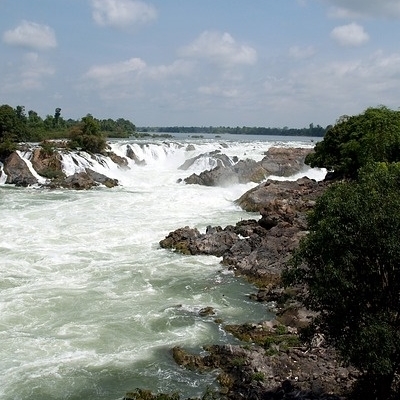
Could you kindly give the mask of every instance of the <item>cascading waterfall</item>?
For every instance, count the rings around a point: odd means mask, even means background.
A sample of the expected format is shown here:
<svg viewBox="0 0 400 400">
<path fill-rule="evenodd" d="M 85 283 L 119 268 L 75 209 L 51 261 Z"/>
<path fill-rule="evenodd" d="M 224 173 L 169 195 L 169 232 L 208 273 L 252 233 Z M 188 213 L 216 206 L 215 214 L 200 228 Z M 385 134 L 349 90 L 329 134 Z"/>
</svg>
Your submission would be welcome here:
<svg viewBox="0 0 400 400">
<path fill-rule="evenodd" d="M 182 397 L 199 396 L 214 382 L 214 376 L 184 370 L 173 362 L 170 351 L 173 346 L 179 345 L 201 353 L 204 344 L 237 342 L 214 319 L 219 318 L 225 323 L 257 322 L 271 317 L 265 305 L 251 301 L 248 294 L 255 291 L 247 282 L 236 278 L 219 264 L 220 258 L 208 256 L 185 256 L 159 248 L 158 242 L 174 229 L 187 225 L 204 231 L 207 225 L 227 225 L 256 215 L 244 213 L 233 202 L 255 184 L 237 185 L 223 188 L 184 184 L 177 181 L 193 173 L 212 167 L 214 160 L 207 154 L 185 172 L 177 168 L 190 158 L 218 150 L 230 157 L 262 159 L 264 151 L 276 143 L 266 139 L 262 140 L 225 141 L 217 140 L 131 141 L 112 141 L 112 151 L 125 158 L 129 146 L 141 164 L 129 158 L 127 168 L 122 168 L 106 157 L 94 157 L 84 152 L 63 154 L 63 169 L 68 176 L 88 167 L 120 181 L 120 185 L 112 189 L 100 187 L 89 191 L 48 190 L 37 187 L 17 188 L 0 182 L 0 216 L 2 231 L 0 246 L 2 265 L 0 272 L 0 303 L 1 311 L 0 334 L 0 400 L 23 399 L 62 399 L 113 400 L 122 398 L 125 392 L 140 387 L 157 391 L 181 393 Z M 217 314 L 209 317 L 199 316 L 199 309 L 212 306 Z M 285 146 L 312 146 L 311 141 L 285 142 Z M 313 171 L 314 177 L 323 176 L 320 171 Z M 21 153 L 28 163 L 30 155 Z"/>
</svg>

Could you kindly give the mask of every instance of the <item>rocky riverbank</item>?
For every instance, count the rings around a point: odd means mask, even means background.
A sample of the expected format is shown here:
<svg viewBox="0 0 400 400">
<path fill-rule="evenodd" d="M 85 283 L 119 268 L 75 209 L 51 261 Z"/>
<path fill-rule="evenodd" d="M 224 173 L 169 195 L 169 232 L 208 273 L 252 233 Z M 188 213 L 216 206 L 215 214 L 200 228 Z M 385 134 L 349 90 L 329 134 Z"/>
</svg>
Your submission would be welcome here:
<svg viewBox="0 0 400 400">
<path fill-rule="evenodd" d="M 335 351 L 325 345 L 323 338 L 315 337 L 311 345 L 301 343 L 298 334 L 298 329 L 307 326 L 312 316 L 310 312 L 300 307 L 296 300 L 296 290 L 281 288 L 280 279 L 282 271 L 300 240 L 307 232 L 306 215 L 312 208 L 317 198 L 327 186 L 328 182 L 317 182 L 305 177 L 293 182 L 268 180 L 243 195 L 236 203 L 246 210 L 260 213 L 261 218 L 241 221 L 234 226 L 220 227 L 209 226 L 204 233 L 189 227 L 179 228 L 160 241 L 160 246 L 186 254 L 208 254 L 220 257 L 223 265 L 248 279 L 258 287 L 258 292 L 251 297 L 256 301 L 265 302 L 276 314 L 275 320 L 237 326 L 223 326 L 226 330 L 248 344 L 239 346 L 209 346 L 208 355 L 202 358 L 188 354 L 183 349 L 177 348 L 173 350 L 175 360 L 184 367 L 200 369 L 209 368 L 219 370 L 218 380 L 221 386 L 220 399 L 345 399 L 359 373 L 351 368 L 346 368 L 338 361 Z"/>
</svg>

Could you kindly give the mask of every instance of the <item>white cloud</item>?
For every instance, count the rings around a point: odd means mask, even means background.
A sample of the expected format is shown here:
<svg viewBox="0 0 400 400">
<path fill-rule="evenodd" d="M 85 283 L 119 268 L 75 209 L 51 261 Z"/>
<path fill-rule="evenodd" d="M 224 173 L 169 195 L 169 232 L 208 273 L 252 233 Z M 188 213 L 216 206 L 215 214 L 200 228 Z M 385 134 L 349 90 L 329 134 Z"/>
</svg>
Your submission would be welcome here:
<svg viewBox="0 0 400 400">
<path fill-rule="evenodd" d="M 333 5 L 331 13 L 332 16 L 342 18 L 371 17 L 400 18 L 400 0 L 324 0 Z"/>
<path fill-rule="evenodd" d="M 2 88 L 5 93 L 9 92 L 24 92 L 32 90 L 40 90 L 44 88 L 46 79 L 55 74 L 55 69 L 49 65 L 35 52 L 30 52 L 25 54 L 22 60 L 17 67 L 11 69 L 12 71 L 8 77 L 8 81 L 3 82 Z"/>
<path fill-rule="evenodd" d="M 365 43 L 369 40 L 369 35 L 367 34 L 362 26 L 358 24 L 353 22 L 353 23 L 346 25 L 335 27 L 331 32 L 331 37 L 335 40 L 341 45 L 346 46 L 357 46 L 361 45 Z"/>
<path fill-rule="evenodd" d="M 286 74 L 271 76 L 264 80 L 265 100 L 265 108 L 273 115 L 284 119 L 290 109 L 290 118 L 301 120 L 303 115 L 312 115 L 328 123 L 336 122 L 331 119 L 333 110 L 336 119 L 343 114 L 350 115 L 361 112 L 368 107 L 383 104 L 392 108 L 398 108 L 398 93 L 400 89 L 400 53 L 396 53 L 387 55 L 379 51 L 368 58 L 344 61 L 328 62 L 324 64 L 310 64 L 300 68 L 295 68 Z"/>
<path fill-rule="evenodd" d="M 242 64 L 252 65 L 256 63 L 257 59 L 257 51 L 248 45 L 237 43 L 233 37 L 228 33 L 224 33 L 205 31 L 193 42 L 181 50 L 182 55 L 189 57 L 208 59 L 212 62 L 220 65 L 227 66 Z"/>
<path fill-rule="evenodd" d="M 23 20 L 15 29 L 4 32 L 3 37 L 3 41 L 8 44 L 13 45 L 26 47 L 39 50 L 43 50 L 56 47 L 57 43 L 54 31 L 49 26 Z"/>
<path fill-rule="evenodd" d="M 103 87 L 111 84 L 125 83 L 128 78 L 133 74 L 143 70 L 146 66 L 145 62 L 139 58 L 131 58 L 131 59 L 117 63 L 95 66 L 91 67 L 85 76 L 88 78 L 95 80 Z"/>
<path fill-rule="evenodd" d="M 313 46 L 302 47 L 296 46 L 292 46 L 289 50 L 289 56 L 295 59 L 306 59 L 312 57 L 316 52 Z"/>
<path fill-rule="evenodd" d="M 96 23 L 102 26 L 110 26 L 118 28 L 124 28 L 131 25 L 146 23 L 151 21 L 157 18 L 157 11 L 153 6 L 138 0 L 92 0 L 93 13 L 92 14 Z"/>
</svg>

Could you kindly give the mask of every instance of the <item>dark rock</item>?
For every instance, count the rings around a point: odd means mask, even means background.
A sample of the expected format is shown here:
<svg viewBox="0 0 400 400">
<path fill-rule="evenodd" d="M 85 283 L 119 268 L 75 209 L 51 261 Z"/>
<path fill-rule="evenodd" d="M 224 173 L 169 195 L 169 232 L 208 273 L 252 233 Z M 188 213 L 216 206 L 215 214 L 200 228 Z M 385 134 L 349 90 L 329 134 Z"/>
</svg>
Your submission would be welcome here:
<svg viewBox="0 0 400 400">
<path fill-rule="evenodd" d="M 208 307 L 203 308 L 199 311 L 199 315 L 203 317 L 213 315 L 215 315 L 215 311 L 213 307 L 208 306 Z"/>
<path fill-rule="evenodd" d="M 66 177 L 62 170 L 61 155 L 58 151 L 52 151 L 49 153 L 43 150 L 43 148 L 37 148 L 33 150 L 31 160 L 30 160 L 35 171 L 42 176 L 51 178 L 54 177 Z"/>
<path fill-rule="evenodd" d="M 86 168 L 86 172 L 89 176 L 91 178 L 97 183 L 101 184 L 109 188 L 113 187 L 118 186 L 118 181 L 119 180 L 110 178 L 102 174 L 88 168 Z"/>
<path fill-rule="evenodd" d="M 59 186 L 69 189 L 82 190 L 87 190 L 99 185 L 87 172 L 79 172 L 67 177 L 61 182 L 60 182 Z"/>
<path fill-rule="evenodd" d="M 196 229 L 185 227 L 170 233 L 165 239 L 160 241 L 160 246 L 164 248 L 171 248 L 184 254 L 201 254 L 218 256 L 222 256 L 233 244 L 239 240 L 238 236 L 233 232 L 229 230 L 223 230 L 219 227 L 213 228 L 209 227 L 206 233 L 202 234 Z"/>
<path fill-rule="evenodd" d="M 131 159 L 135 161 L 136 164 L 140 165 L 144 165 L 146 164 L 145 160 L 140 160 L 139 158 L 133 150 L 131 146 L 129 145 L 127 145 L 126 156 Z"/>
<path fill-rule="evenodd" d="M 129 169 L 128 162 L 129 161 L 125 158 L 118 155 L 113 152 L 109 151 L 108 153 L 107 151 L 107 157 L 108 157 L 116 164 L 121 168 L 124 169 Z"/>
<path fill-rule="evenodd" d="M 12 152 L 6 159 L 4 163 L 3 170 L 7 176 L 6 183 L 9 184 L 14 184 L 17 186 L 23 186 L 25 187 L 39 183 L 37 179 L 32 173 L 25 162 L 16 152 Z"/>
</svg>

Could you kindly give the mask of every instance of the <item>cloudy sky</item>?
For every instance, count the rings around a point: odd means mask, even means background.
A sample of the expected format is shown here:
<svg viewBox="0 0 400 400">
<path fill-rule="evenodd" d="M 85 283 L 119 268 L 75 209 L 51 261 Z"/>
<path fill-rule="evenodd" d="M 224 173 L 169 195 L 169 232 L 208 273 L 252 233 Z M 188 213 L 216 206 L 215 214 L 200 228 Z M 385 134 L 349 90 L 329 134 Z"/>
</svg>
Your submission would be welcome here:
<svg viewBox="0 0 400 400">
<path fill-rule="evenodd" d="M 335 123 L 339 116 L 358 114 L 368 107 L 382 104 L 394 109 L 400 107 L 400 0 L 33 0 L 0 0 L 0 104 L 22 105 L 44 117 L 60 107 L 64 118 L 78 119 L 89 113 L 98 118 L 127 118 L 139 126 L 230 126 L 305 127 L 312 123 L 324 126 Z"/>
</svg>

